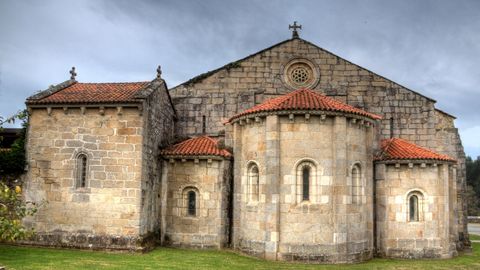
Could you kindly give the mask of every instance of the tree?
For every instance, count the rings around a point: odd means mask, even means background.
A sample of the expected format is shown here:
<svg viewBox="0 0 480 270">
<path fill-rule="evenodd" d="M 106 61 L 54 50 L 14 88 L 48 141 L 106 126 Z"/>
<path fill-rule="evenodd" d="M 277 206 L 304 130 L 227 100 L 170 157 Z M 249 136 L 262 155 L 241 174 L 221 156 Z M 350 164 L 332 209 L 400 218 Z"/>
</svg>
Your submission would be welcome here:
<svg viewBox="0 0 480 270">
<path fill-rule="evenodd" d="M 14 123 L 16 119 L 22 121 L 22 132 L 20 137 L 14 143 L 9 151 L 4 151 L 0 152 L 0 242 L 5 241 L 13 241 L 26 238 L 33 234 L 33 230 L 26 229 L 21 222 L 23 218 L 33 215 L 37 210 L 37 206 L 32 202 L 27 202 L 22 199 L 20 186 L 13 186 L 12 180 L 24 173 L 25 163 L 25 138 L 26 128 L 28 124 L 28 115 L 26 110 L 19 112 L 13 116 L 6 119 L 0 116 L 0 130 L 5 123 Z"/>
<path fill-rule="evenodd" d="M 29 230 L 24 227 L 21 221 L 24 217 L 33 215 L 37 210 L 35 203 L 23 201 L 21 197 L 21 189 L 18 185 L 13 189 L 9 188 L 6 184 L 0 182 L 0 242 L 4 241 L 9 242 L 30 237 L 33 233 L 33 230 Z"/>
<path fill-rule="evenodd" d="M 480 199 L 479 201 L 480 195 L 480 157 L 473 161 L 471 157 L 466 157 L 466 169 L 467 189 L 467 193 L 468 215 L 473 215 L 475 216 L 480 215 Z"/>
<path fill-rule="evenodd" d="M 22 174 L 23 174 L 26 163 L 25 148 L 25 141 L 26 129 L 28 125 L 28 115 L 25 109 L 18 112 L 14 115 L 4 120 L 4 118 L 0 116 L 0 130 L 5 123 L 15 123 L 16 120 L 20 120 L 22 123 L 22 131 L 19 138 L 16 140 L 9 151 L 4 151 L 0 152 L 0 174 L 7 178 L 7 182 L 10 178 L 14 178 Z"/>
</svg>

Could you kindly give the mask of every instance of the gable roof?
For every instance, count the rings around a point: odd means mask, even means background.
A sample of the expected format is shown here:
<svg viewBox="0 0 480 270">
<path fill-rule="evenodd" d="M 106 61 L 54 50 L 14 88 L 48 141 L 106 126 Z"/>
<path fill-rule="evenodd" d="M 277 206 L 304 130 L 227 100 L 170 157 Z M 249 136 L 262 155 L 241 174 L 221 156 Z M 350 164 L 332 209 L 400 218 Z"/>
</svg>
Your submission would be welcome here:
<svg viewBox="0 0 480 270">
<path fill-rule="evenodd" d="M 73 81 L 60 88 L 41 95 L 37 95 L 27 98 L 27 104 L 60 104 L 111 103 L 135 103 L 140 101 L 135 97 L 141 90 L 145 89 L 150 82 L 138 82 L 116 83 L 81 83 Z"/>
<path fill-rule="evenodd" d="M 389 139 L 385 139 L 381 141 L 381 146 L 382 152 L 377 156 L 376 160 L 383 160 L 381 161 L 390 160 L 436 160 L 443 161 L 456 162 L 456 160 L 446 155 L 439 154 L 431 150 L 424 148 L 406 140 L 398 138 L 393 138 Z"/>
<path fill-rule="evenodd" d="M 202 81 L 202 80 L 207 78 L 221 70 L 224 69 L 230 70 L 232 68 L 238 67 L 239 63 L 241 62 L 249 59 L 266 51 L 267 51 L 284 44 L 293 40 L 294 39 L 288 39 L 283 41 L 266 48 L 238 60 L 230 62 L 225 65 L 213 70 L 209 71 L 206 72 L 196 76 L 174 87 L 173 89 L 183 85 L 189 85 Z"/>
<path fill-rule="evenodd" d="M 207 136 L 203 136 L 201 137 L 191 138 L 171 146 L 161 151 L 161 155 L 166 156 L 180 156 L 184 157 L 203 156 L 218 156 L 227 158 L 231 157 L 231 153 L 224 149 L 221 149 L 218 144 L 218 140 L 212 138 Z"/>
<path fill-rule="evenodd" d="M 348 113 L 368 117 L 374 119 L 381 119 L 382 117 L 378 115 L 370 113 L 321 94 L 306 88 L 302 88 L 279 97 L 268 100 L 230 118 L 228 122 L 231 122 L 243 116 L 256 113 L 279 111 L 302 110 L 310 110 L 327 111 Z"/>
<path fill-rule="evenodd" d="M 322 51 L 332 55 L 342 60 L 359 68 L 367 71 L 390 82 L 394 83 L 404 88 L 409 91 L 418 95 L 435 103 L 437 101 L 420 93 L 402 85 L 372 71 L 337 55 L 313 43 L 308 41 L 301 38 L 292 38 L 283 41 L 261 50 L 257 52 L 235 61 L 229 63 L 216 69 L 203 73 L 192 78 L 172 88 L 174 89 L 180 86 L 193 84 L 201 81 L 207 78 L 221 70 L 226 69 L 228 70 L 232 68 L 238 67 L 240 63 L 251 58 L 263 53 L 274 48 L 295 40 L 299 40 Z"/>
</svg>

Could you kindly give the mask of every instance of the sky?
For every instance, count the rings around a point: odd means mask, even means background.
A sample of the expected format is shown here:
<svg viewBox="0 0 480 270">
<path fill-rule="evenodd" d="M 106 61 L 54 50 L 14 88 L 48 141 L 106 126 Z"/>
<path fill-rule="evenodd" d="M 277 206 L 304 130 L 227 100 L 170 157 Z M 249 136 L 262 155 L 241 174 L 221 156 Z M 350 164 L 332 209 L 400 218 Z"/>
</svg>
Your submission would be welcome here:
<svg viewBox="0 0 480 270">
<path fill-rule="evenodd" d="M 438 101 L 435 107 L 457 116 L 456 125 L 459 129 L 467 156 L 480 157 L 480 1 L 404 0 L 400 1 L 386 0 L 311 1 L 257 0 L 232 1 L 220 0 L 177 1 L 75 0 L 43 1 L 0 0 L 0 116 L 8 116 L 23 108 L 26 97 L 68 79 L 71 67 L 75 65 L 79 82 L 111 82 L 144 81 L 154 79 L 157 65 L 162 65 L 163 77 L 171 88 L 195 76 L 251 54 L 291 37 L 288 25 L 297 20 L 302 26 L 300 37 L 342 57 Z"/>
</svg>

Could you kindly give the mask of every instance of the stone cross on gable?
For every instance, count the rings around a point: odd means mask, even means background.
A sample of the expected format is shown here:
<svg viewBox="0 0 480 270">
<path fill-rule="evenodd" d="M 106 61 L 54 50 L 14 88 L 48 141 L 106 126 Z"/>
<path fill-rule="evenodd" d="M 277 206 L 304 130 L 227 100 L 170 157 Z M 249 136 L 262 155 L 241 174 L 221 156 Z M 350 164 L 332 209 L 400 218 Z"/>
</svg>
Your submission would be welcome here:
<svg viewBox="0 0 480 270">
<path fill-rule="evenodd" d="M 73 68 L 68 72 L 71 74 L 70 80 L 75 80 L 75 78 L 77 74 L 75 71 L 75 67 L 71 67 Z"/>
<path fill-rule="evenodd" d="M 158 66 L 156 72 L 157 70 L 157 79 L 161 79 L 162 69 L 161 71 L 161 66 L 160 65 Z"/>
<path fill-rule="evenodd" d="M 302 29 L 302 25 L 297 25 L 297 20 L 296 22 L 295 20 L 293 25 L 289 25 L 289 29 L 293 29 L 292 34 L 292 38 L 299 38 L 299 35 L 297 29 Z"/>
</svg>

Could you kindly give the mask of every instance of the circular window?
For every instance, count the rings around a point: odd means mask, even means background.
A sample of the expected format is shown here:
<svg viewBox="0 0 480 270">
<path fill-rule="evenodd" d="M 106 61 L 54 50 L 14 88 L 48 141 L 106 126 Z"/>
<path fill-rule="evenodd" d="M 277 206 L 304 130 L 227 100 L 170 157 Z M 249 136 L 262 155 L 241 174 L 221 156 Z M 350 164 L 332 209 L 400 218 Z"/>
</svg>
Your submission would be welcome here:
<svg viewBox="0 0 480 270">
<path fill-rule="evenodd" d="M 318 81 L 318 73 L 313 64 L 309 61 L 305 59 L 294 59 L 287 64 L 284 68 L 284 74 L 283 79 L 286 84 L 292 88 L 296 89 L 303 87 L 307 88 L 308 87 L 313 87 Z"/>
<path fill-rule="evenodd" d="M 308 81 L 310 77 L 311 77 L 309 73 L 310 73 L 306 68 L 302 67 L 296 67 L 296 68 L 292 70 L 291 75 L 290 75 L 293 82 L 300 85 L 303 84 Z"/>
</svg>

